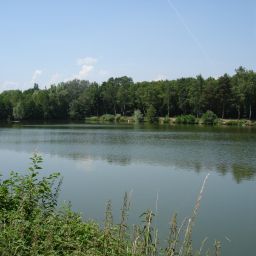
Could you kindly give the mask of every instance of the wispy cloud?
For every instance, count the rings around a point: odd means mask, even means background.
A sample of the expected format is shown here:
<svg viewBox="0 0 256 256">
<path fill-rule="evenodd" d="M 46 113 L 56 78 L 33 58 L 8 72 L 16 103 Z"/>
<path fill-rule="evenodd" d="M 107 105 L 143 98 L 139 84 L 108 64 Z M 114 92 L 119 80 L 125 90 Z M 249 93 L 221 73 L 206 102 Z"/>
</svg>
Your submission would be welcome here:
<svg viewBox="0 0 256 256">
<path fill-rule="evenodd" d="M 84 79 L 88 77 L 88 76 L 94 68 L 94 66 L 90 65 L 82 65 L 82 66 L 76 78 L 80 79 Z"/>
<path fill-rule="evenodd" d="M 37 82 L 38 82 L 38 78 L 42 75 L 43 71 L 38 69 L 36 70 L 35 70 L 32 77 L 31 82 L 33 84 Z"/>
<path fill-rule="evenodd" d="M 75 75 L 74 74 L 73 79 L 78 79 L 83 80 L 81 79 L 86 79 L 88 76 L 93 70 L 95 66 L 98 61 L 96 58 L 88 57 L 84 57 L 86 58 L 81 58 L 77 59 L 77 65 L 81 66 L 80 67 L 79 73 Z"/>
</svg>

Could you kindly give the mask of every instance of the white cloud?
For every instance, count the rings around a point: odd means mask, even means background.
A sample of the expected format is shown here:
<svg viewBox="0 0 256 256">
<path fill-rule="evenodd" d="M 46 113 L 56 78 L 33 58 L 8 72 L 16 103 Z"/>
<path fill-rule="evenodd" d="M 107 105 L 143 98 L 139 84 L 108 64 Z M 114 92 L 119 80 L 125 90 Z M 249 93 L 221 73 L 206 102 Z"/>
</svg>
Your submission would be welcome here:
<svg viewBox="0 0 256 256">
<path fill-rule="evenodd" d="M 34 71 L 31 81 L 32 84 L 36 83 L 38 79 L 42 74 L 42 70 L 37 69 L 37 70 Z"/>
<path fill-rule="evenodd" d="M 98 60 L 96 58 L 88 57 L 84 57 L 86 58 L 81 58 L 77 59 L 77 63 L 80 67 L 80 71 L 75 76 L 74 74 L 73 79 L 78 79 L 83 80 L 81 79 L 86 79 L 93 70 Z"/>
<path fill-rule="evenodd" d="M 82 65 L 82 66 L 76 78 L 80 79 L 84 79 L 88 77 L 89 73 L 94 69 L 94 66 L 90 65 Z"/>
</svg>

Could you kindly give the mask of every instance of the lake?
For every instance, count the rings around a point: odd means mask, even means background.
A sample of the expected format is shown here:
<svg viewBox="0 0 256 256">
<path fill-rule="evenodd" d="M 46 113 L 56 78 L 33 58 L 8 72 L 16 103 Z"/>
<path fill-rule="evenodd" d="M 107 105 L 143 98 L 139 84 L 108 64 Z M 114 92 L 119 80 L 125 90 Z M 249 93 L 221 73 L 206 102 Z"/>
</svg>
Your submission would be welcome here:
<svg viewBox="0 0 256 256">
<path fill-rule="evenodd" d="M 126 191 L 132 193 L 132 203 L 129 218 L 130 223 L 140 222 L 140 214 L 149 208 L 157 212 L 155 223 L 159 227 L 161 241 L 166 240 L 168 233 L 168 224 L 172 214 L 176 211 L 180 224 L 185 217 L 190 216 L 205 176 L 210 173 L 205 188 L 195 226 L 193 235 L 195 246 L 199 247 L 202 240 L 208 236 L 207 247 L 211 246 L 216 238 L 222 242 L 223 255 L 255 255 L 256 231 L 256 128 L 248 128 L 183 126 L 170 126 L 91 124 L 47 124 L 0 126 L 0 171 L 5 175 L 11 170 L 23 172 L 29 165 L 29 159 L 35 151 L 40 153 L 44 159 L 43 165 L 45 174 L 59 170 L 64 178 L 60 200 L 71 201 L 74 210 L 81 212 L 86 219 L 92 218 L 102 222 L 104 218 L 105 205 L 108 199 L 112 199 L 115 222 L 119 222 L 119 212 L 122 205 L 123 196 Z"/>
</svg>

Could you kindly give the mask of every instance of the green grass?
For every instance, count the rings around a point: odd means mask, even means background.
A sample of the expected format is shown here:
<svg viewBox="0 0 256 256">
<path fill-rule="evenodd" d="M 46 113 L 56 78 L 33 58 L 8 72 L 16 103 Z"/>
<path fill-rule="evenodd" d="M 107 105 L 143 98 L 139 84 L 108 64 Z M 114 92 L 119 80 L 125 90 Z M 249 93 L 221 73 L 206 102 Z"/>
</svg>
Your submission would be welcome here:
<svg viewBox="0 0 256 256">
<path fill-rule="evenodd" d="M 211 255 L 203 247 L 205 241 L 203 241 L 202 246 L 199 250 L 192 249 L 192 231 L 202 195 L 206 180 L 204 182 L 191 217 L 183 221 L 180 227 L 177 223 L 177 215 L 174 214 L 170 223 L 170 232 L 166 248 L 159 247 L 158 231 L 154 224 L 154 219 L 155 215 L 151 209 L 144 212 L 141 216 L 141 224 L 130 227 L 127 224 L 128 214 L 130 207 L 130 197 L 126 192 L 120 214 L 120 221 L 115 224 L 113 220 L 111 200 L 106 203 L 105 220 L 103 224 L 83 220 L 81 216 L 73 211 L 69 205 L 58 207 L 57 200 L 62 180 L 59 173 L 54 173 L 47 177 L 40 178 L 39 172 L 41 168 L 42 158 L 36 154 L 32 157 L 32 164 L 25 175 L 13 172 L 10 173 L 10 177 L 6 179 L 1 179 L 0 184 L 0 255 L 6 256 L 21 255 L 79 255 L 110 256 L 120 255 L 141 256 L 148 255 L 152 256 L 161 255 L 171 256 L 178 255 L 186 256 L 197 255 Z M 220 246 L 219 242 L 215 242 L 214 255 L 220 255 Z"/>
</svg>

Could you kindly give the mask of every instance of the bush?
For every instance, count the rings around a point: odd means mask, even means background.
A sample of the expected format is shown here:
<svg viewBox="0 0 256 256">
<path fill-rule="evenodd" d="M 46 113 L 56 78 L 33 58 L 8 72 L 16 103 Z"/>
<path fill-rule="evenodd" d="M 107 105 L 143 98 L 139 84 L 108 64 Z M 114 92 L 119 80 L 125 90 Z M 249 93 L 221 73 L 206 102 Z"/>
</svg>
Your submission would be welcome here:
<svg viewBox="0 0 256 256">
<path fill-rule="evenodd" d="M 111 114 L 104 114 L 106 115 L 102 115 L 100 118 L 101 121 L 112 122 L 116 121 L 115 120 L 115 116 Z"/>
<path fill-rule="evenodd" d="M 116 122 L 120 122 L 122 117 L 121 114 L 116 114 L 115 116 L 115 120 Z"/>
<path fill-rule="evenodd" d="M 138 109 L 134 111 L 134 113 L 133 117 L 135 122 L 138 123 L 143 121 L 143 116 L 140 110 L 139 111 Z"/>
<path fill-rule="evenodd" d="M 85 120 L 91 122 L 96 122 L 100 120 L 101 119 L 97 116 L 93 116 L 89 117 L 86 117 Z"/>
<path fill-rule="evenodd" d="M 159 117 L 159 123 L 162 124 L 167 124 L 171 122 L 170 117 L 168 116 L 164 116 L 166 117 Z"/>
<path fill-rule="evenodd" d="M 177 226 L 177 214 L 173 215 L 170 225 L 170 234 L 166 248 L 160 248 L 158 241 L 157 230 L 154 224 L 154 213 L 149 209 L 141 215 L 142 220 L 142 224 L 135 225 L 132 231 L 128 233 L 127 221 L 130 204 L 129 194 L 125 193 L 121 214 L 120 222 L 117 224 L 113 224 L 112 206 L 110 200 L 107 204 L 106 208 L 104 225 L 101 226 L 93 221 L 84 221 L 79 214 L 73 212 L 69 206 L 64 206 L 60 209 L 57 208 L 57 198 L 61 183 L 60 173 L 54 173 L 47 177 L 40 178 L 39 172 L 42 159 L 39 155 L 35 154 L 32 158 L 32 166 L 28 169 L 28 173 L 24 175 L 12 172 L 10 178 L 0 181 L 0 254 L 5 256 L 20 255 L 42 255 L 65 256 L 71 255 L 100 256 L 115 256 L 119 255 L 134 256 L 178 255 L 174 252 L 182 252 L 182 256 L 203 255 L 197 251 L 192 250 L 191 232 L 202 195 L 203 187 L 202 188 L 191 217 L 186 223 L 182 223 L 183 228 Z M 216 241 L 215 246 L 216 251 L 214 255 L 220 255 L 220 244 Z"/>
<path fill-rule="evenodd" d="M 60 187 L 61 181 L 59 173 L 54 173 L 47 177 L 40 178 L 39 173 L 40 165 L 42 158 L 36 154 L 32 157 L 32 165 L 28 170 L 28 174 L 22 175 L 12 172 L 9 179 L 0 181 L 0 254 L 8 256 L 15 255 L 99 255 L 119 255 L 119 249 L 124 247 L 124 240 L 114 240 L 116 237 L 116 231 L 111 226 L 111 234 L 107 234 L 106 230 L 101 229 L 98 224 L 92 221 L 84 222 L 79 214 L 74 213 L 69 206 L 64 206 L 60 209 L 57 209 L 57 198 Z M 112 248 L 107 248 L 109 243 Z"/>
<path fill-rule="evenodd" d="M 217 115 L 213 112 L 209 110 L 207 112 L 202 115 L 202 123 L 205 124 L 216 124 L 218 120 Z"/>
<path fill-rule="evenodd" d="M 195 116 L 190 114 L 191 115 L 181 115 L 176 117 L 175 123 L 180 124 L 196 124 L 197 122 L 197 120 Z"/>
<path fill-rule="evenodd" d="M 148 122 L 149 121 L 151 123 L 155 122 L 156 116 L 156 110 L 154 106 L 152 105 L 151 104 L 147 110 L 146 117 Z"/>
<path fill-rule="evenodd" d="M 245 122 L 241 120 L 221 120 L 221 124 L 223 125 L 232 126 L 241 126 L 245 124 Z"/>
</svg>

